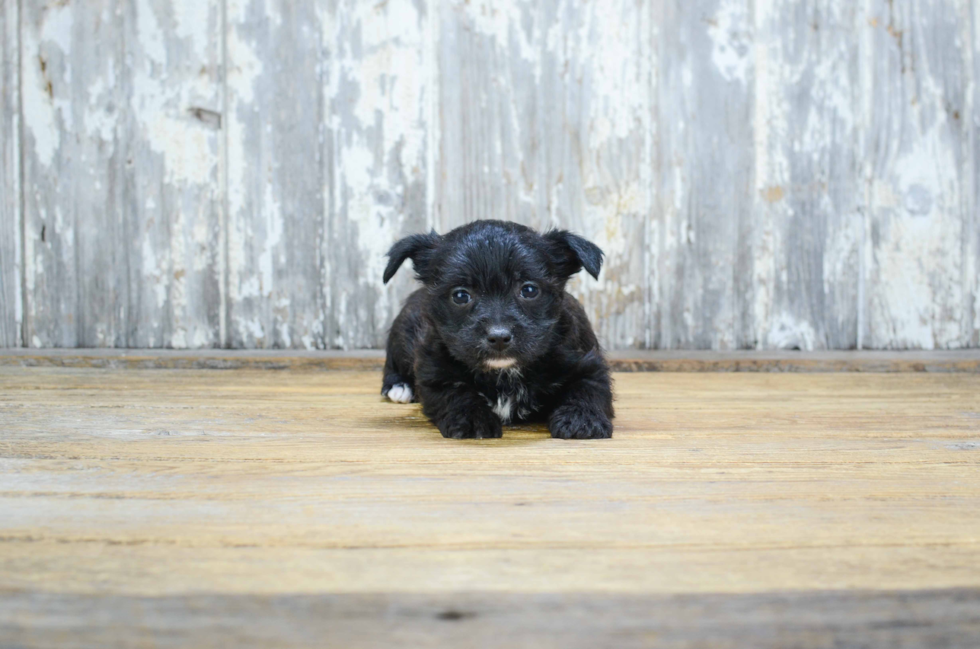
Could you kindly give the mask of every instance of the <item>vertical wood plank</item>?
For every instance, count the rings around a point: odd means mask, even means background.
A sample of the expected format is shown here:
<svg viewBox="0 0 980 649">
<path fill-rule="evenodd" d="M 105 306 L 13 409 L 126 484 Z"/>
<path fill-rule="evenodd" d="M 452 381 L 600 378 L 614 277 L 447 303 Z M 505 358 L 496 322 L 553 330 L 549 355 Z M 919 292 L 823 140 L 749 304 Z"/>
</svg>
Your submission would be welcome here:
<svg viewBox="0 0 980 649">
<path fill-rule="evenodd" d="M 870 202 L 866 310 L 866 345 L 873 348 L 953 348 L 968 344 L 966 303 L 964 240 L 975 236 L 963 230 L 972 220 L 967 188 L 972 184 L 973 165 L 967 114 L 969 70 L 965 54 L 970 37 L 969 4 L 966 0 L 914 0 L 898 4 L 881 0 L 870 3 L 871 51 L 867 59 L 871 87 L 864 88 L 872 105 L 874 120 L 864 153 L 870 165 Z"/>
<path fill-rule="evenodd" d="M 19 2 L 5 2 L 0 8 L 0 348 L 22 346 L 21 330 L 23 315 L 21 239 L 20 137 L 19 74 Z"/>
<path fill-rule="evenodd" d="M 322 274 L 327 272 L 323 261 L 325 175 L 323 158 L 324 104 L 321 78 L 326 62 L 321 40 L 322 21 L 330 21 L 329 13 L 313 3 L 297 3 L 274 0 L 229 0 L 227 33 L 228 71 L 228 201 L 229 345 L 235 348 L 324 348 L 325 342 Z"/>
<path fill-rule="evenodd" d="M 548 143 L 539 139 L 542 119 L 560 119 L 560 97 L 546 107 L 539 104 L 535 85 L 542 79 L 544 14 L 558 5 L 554 2 L 539 3 L 516 0 L 440 3 L 439 102 L 441 146 L 438 189 L 440 233 L 477 219 L 495 219 L 515 221 L 538 229 L 549 225 L 548 185 L 542 177 Z M 554 34 L 557 41 L 564 36 L 557 28 Z"/>
<path fill-rule="evenodd" d="M 22 66 L 23 82 L 26 288 L 28 295 L 27 342 L 34 347 L 125 346 L 124 328 L 127 278 L 121 226 L 123 219 L 122 191 L 125 157 L 121 135 L 126 112 L 121 4 L 111 0 L 81 4 L 24 0 L 22 26 Z"/>
<path fill-rule="evenodd" d="M 653 307 L 654 347 L 665 348 L 731 349 L 757 346 L 754 316 L 753 256 L 754 196 L 753 85 L 754 81 L 752 4 L 747 0 L 698 0 L 694 2 L 664 0 L 660 46 L 659 139 L 661 165 L 658 235 L 651 243 L 659 300 Z"/>
<path fill-rule="evenodd" d="M 323 22 L 323 40 L 329 52 L 329 67 L 324 83 L 324 99 L 329 109 L 326 140 L 327 176 L 329 191 L 326 230 L 321 254 L 328 267 L 324 279 L 326 309 L 329 316 L 326 338 L 328 347 L 356 348 L 384 346 L 387 328 L 407 294 L 416 287 L 407 266 L 386 289 L 381 280 L 387 249 L 401 236 L 422 231 L 432 222 L 427 218 L 430 152 L 427 130 L 435 76 L 426 38 L 433 36 L 428 24 L 435 2 L 400 0 L 374 3 L 340 0 L 331 6 L 331 20 Z"/>
<path fill-rule="evenodd" d="M 150 347 L 210 346 L 216 341 L 216 279 L 213 262 L 217 220 L 217 137 L 215 127 L 199 117 L 218 108 L 218 0 L 178 9 L 158 0 L 124 3 L 107 0 L 93 3 L 25 2 L 22 69 L 24 74 L 26 255 L 29 337 L 31 346 Z"/>
<path fill-rule="evenodd" d="M 650 61 L 643 56 L 651 53 L 648 5 L 627 0 L 607 3 L 497 1 L 445 3 L 441 15 L 440 73 L 441 157 L 439 196 L 442 231 L 476 219 L 509 219 L 540 229 L 566 227 L 596 242 L 608 255 L 599 281 L 577 276 L 568 287 L 581 299 L 606 347 L 635 347 L 645 344 L 646 236 L 652 201 L 642 181 L 650 162 L 648 141 L 651 94 Z"/>
<path fill-rule="evenodd" d="M 859 62 L 859 10 L 854 4 L 830 0 L 813 0 L 802 3 L 789 0 L 756 0 L 755 93 L 753 126 L 755 151 L 755 210 L 753 220 L 753 315 L 756 326 L 755 347 L 774 349 L 849 349 L 857 346 L 861 237 L 865 194 L 858 146 L 861 110 Z"/>
<path fill-rule="evenodd" d="M 127 67 L 127 104 L 129 108 L 124 130 L 117 134 L 117 145 L 125 147 L 122 228 L 123 238 L 116 243 L 123 254 L 128 283 L 126 304 L 117 306 L 126 316 L 125 345 L 135 347 L 214 347 L 219 345 L 220 292 L 219 233 L 222 206 L 219 167 L 222 98 L 221 83 L 221 0 L 202 0 L 192 3 L 173 3 L 166 0 L 140 0 L 127 4 L 124 13 L 125 58 L 116 64 Z M 93 273 L 96 257 L 81 264 L 87 278 Z M 93 247 L 96 254 L 105 254 L 105 244 Z M 101 340 L 87 339 L 84 344 L 103 344 Z M 97 291 L 99 287 L 87 291 L 81 299 Z M 91 315 L 93 321 L 103 315 L 97 311 Z"/>
<path fill-rule="evenodd" d="M 972 2 L 966 20 L 969 24 L 972 38 L 967 41 L 966 50 L 972 61 L 971 71 L 972 77 L 969 86 L 972 90 L 972 96 L 968 97 L 972 110 L 964 111 L 964 115 L 973 115 L 967 118 L 968 143 L 972 143 L 972 170 L 967 177 L 972 180 L 972 187 L 968 184 L 967 197 L 970 202 L 967 210 L 965 225 L 965 244 L 973 250 L 967 257 L 967 262 L 964 266 L 969 307 L 964 311 L 967 318 L 965 327 L 970 347 L 980 347 L 980 3 Z"/>
<path fill-rule="evenodd" d="M 597 3 L 561 2 L 554 6 L 543 4 L 541 72 L 536 95 L 540 118 L 536 124 L 539 134 L 532 141 L 546 142 L 539 165 L 539 184 L 547 190 L 547 195 L 538 194 L 550 225 L 567 228 L 591 239 L 605 251 L 607 257 L 598 282 L 581 272 L 569 284 L 569 290 L 581 300 L 604 346 L 615 348 L 645 347 L 647 322 L 644 302 L 649 278 L 645 276 L 648 222 L 652 215 L 652 197 L 644 183 L 644 170 L 652 165 L 648 143 L 652 94 L 651 70 L 657 63 L 644 57 L 652 52 L 648 5 L 632 0 Z"/>
</svg>

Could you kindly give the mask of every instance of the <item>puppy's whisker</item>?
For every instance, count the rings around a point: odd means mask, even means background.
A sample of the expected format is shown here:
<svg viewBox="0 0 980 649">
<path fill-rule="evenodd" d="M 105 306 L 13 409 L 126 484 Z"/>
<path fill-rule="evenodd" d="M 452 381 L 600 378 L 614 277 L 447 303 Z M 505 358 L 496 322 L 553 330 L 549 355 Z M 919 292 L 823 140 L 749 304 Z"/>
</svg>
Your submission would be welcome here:
<svg viewBox="0 0 980 649">
<path fill-rule="evenodd" d="M 496 372 L 496 383 L 498 387 L 518 381 L 522 378 L 522 369 L 516 365 Z"/>
</svg>

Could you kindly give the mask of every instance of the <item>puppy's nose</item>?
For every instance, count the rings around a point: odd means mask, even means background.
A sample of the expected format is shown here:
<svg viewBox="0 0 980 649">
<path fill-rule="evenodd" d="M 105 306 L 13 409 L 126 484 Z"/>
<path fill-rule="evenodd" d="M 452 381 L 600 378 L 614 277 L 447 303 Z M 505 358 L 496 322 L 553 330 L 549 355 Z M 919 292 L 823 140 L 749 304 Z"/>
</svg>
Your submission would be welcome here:
<svg viewBox="0 0 980 649">
<path fill-rule="evenodd" d="M 494 326 L 489 328 L 487 335 L 487 342 L 498 351 L 502 351 L 508 347 L 512 340 L 512 334 L 509 328 L 499 326 Z"/>
</svg>

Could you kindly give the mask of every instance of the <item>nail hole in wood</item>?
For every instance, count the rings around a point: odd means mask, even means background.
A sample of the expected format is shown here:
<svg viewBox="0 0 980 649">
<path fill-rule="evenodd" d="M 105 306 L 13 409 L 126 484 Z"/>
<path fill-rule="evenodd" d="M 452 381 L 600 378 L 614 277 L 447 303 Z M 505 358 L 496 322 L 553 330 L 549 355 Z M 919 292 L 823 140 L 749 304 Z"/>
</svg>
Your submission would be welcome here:
<svg viewBox="0 0 980 649">
<path fill-rule="evenodd" d="M 221 113 L 201 107 L 192 107 L 187 110 L 192 116 L 210 128 L 217 130 L 221 128 L 222 118 Z"/>
</svg>

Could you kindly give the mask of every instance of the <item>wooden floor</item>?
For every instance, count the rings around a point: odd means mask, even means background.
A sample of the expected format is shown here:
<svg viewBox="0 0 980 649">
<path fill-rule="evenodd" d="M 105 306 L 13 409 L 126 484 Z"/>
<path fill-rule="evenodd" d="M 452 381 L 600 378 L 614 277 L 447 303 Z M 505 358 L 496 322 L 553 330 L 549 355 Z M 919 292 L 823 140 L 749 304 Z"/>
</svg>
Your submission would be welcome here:
<svg viewBox="0 0 980 649">
<path fill-rule="evenodd" d="M 507 428 L 503 440 L 443 440 L 415 406 L 382 402 L 377 372 L 334 372 L 56 369 L 0 366 L 0 646 L 403 647 L 851 647 L 980 647 L 980 374 L 616 374 L 617 416 L 614 440 L 553 441 L 542 427 Z"/>
</svg>

